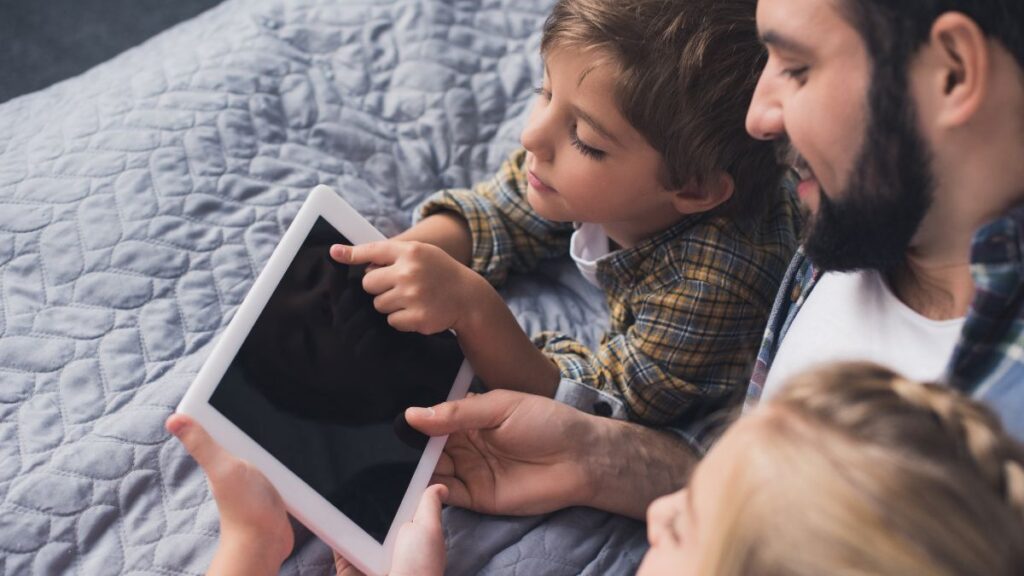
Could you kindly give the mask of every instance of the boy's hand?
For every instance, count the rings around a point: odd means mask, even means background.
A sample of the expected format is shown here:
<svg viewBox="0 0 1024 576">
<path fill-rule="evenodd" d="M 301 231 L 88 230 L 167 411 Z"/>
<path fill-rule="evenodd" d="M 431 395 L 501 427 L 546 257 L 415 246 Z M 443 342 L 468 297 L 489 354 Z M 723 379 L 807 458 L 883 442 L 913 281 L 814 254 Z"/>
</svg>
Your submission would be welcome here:
<svg viewBox="0 0 1024 576">
<path fill-rule="evenodd" d="M 446 552 L 441 517 L 441 507 L 448 494 L 447 488 L 442 485 L 433 485 L 428 488 L 422 497 L 412 521 L 403 525 L 397 537 L 390 576 L 440 576 L 444 573 Z M 338 576 L 361 576 L 360 572 L 335 552 L 335 568 Z"/>
<path fill-rule="evenodd" d="M 472 297 L 475 291 L 490 287 L 484 279 L 437 247 L 419 242 L 389 240 L 353 246 L 333 245 L 330 250 L 331 258 L 340 263 L 350 265 L 372 264 L 363 281 L 363 288 L 374 297 L 374 306 L 380 312 L 387 315 L 389 324 L 400 331 L 432 334 L 453 328 L 457 333 L 460 325 L 468 318 L 472 305 L 480 299 Z"/>
<path fill-rule="evenodd" d="M 221 541 L 209 573 L 244 573 L 246 566 L 258 566 L 263 571 L 275 574 L 294 547 L 294 536 L 283 501 L 276 490 L 261 472 L 246 462 L 233 456 L 225 450 L 195 421 L 183 414 L 172 414 L 165 423 L 167 430 L 177 437 L 206 474 L 213 495 L 219 509 Z"/>
</svg>

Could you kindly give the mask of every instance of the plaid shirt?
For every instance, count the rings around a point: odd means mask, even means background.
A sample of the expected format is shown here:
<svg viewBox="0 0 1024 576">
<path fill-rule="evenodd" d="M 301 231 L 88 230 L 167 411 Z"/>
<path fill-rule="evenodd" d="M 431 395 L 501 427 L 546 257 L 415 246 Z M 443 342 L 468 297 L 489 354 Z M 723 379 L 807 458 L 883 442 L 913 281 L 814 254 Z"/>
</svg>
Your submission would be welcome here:
<svg viewBox="0 0 1024 576">
<path fill-rule="evenodd" d="M 1005 427 L 1018 439 L 1024 440 L 1024 204 L 977 231 L 972 243 L 971 269 L 976 291 L 957 344 L 946 370 L 945 381 L 963 392 L 988 403 L 1002 418 Z M 795 256 L 780 290 L 770 318 L 747 393 L 746 407 L 750 408 L 758 402 L 775 355 L 791 324 L 821 276 L 801 250 Z"/>
<path fill-rule="evenodd" d="M 674 226 L 630 248 L 615 251 L 597 262 L 597 279 L 604 290 L 611 315 L 610 329 L 596 351 L 564 334 L 542 333 L 534 341 L 559 366 L 562 378 L 555 397 L 587 411 L 659 425 L 695 421 L 741 396 L 777 287 L 797 243 L 799 212 L 793 196 L 780 188 L 760 221 L 743 221 L 706 214 L 687 216 Z M 527 272 L 542 259 L 568 254 L 573 225 L 545 220 L 533 211 L 526 199 L 525 152 L 520 149 L 504 163 L 496 177 L 469 190 L 444 190 L 429 198 L 420 209 L 419 218 L 441 211 L 454 211 L 466 218 L 473 237 L 472 268 L 497 286 L 512 272 Z"/>
</svg>

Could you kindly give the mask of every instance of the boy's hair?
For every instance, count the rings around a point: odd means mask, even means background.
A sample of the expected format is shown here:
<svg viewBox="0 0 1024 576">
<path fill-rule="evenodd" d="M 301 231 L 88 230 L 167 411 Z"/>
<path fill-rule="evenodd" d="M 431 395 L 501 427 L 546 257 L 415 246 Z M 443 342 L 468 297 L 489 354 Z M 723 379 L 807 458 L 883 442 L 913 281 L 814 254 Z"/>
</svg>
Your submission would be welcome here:
<svg viewBox="0 0 1024 576">
<path fill-rule="evenodd" d="M 663 157 L 666 171 L 660 180 L 673 189 L 695 182 L 700 185 L 723 170 L 733 177 L 735 188 L 734 195 L 721 209 L 738 217 L 759 214 L 783 173 L 771 143 L 754 140 L 745 130 L 745 115 L 767 56 L 757 37 L 755 19 L 756 0 L 559 0 L 545 23 L 541 45 L 542 55 L 563 47 L 593 50 L 617 68 L 616 100 L 622 114 Z"/>
<path fill-rule="evenodd" d="M 697 573 L 718 576 L 739 576 L 747 574 L 783 574 L 794 576 L 845 574 L 958 576 L 964 574 L 1015 576 L 1024 573 L 1024 452 L 989 409 L 946 386 L 909 381 L 886 368 L 867 363 L 845 363 L 825 366 L 791 379 L 779 394 L 750 416 L 762 419 L 756 440 L 734 467 L 724 489 L 729 501 L 715 518 L 706 543 L 705 565 Z"/>
</svg>

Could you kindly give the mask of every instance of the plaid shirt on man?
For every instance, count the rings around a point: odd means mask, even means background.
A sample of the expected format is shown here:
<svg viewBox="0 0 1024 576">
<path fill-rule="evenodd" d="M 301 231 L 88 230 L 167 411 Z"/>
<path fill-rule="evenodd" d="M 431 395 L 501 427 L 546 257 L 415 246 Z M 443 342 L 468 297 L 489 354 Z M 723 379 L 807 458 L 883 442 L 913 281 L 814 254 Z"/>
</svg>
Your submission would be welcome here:
<svg viewBox="0 0 1024 576">
<path fill-rule="evenodd" d="M 965 393 L 985 402 L 1001 416 L 1005 427 L 1017 438 L 1024 441 L 1024 204 L 977 231 L 972 241 L 971 270 L 976 290 L 957 344 L 946 370 L 945 381 Z M 790 326 L 821 276 L 801 250 L 793 259 L 771 314 L 747 393 L 746 405 L 749 409 L 759 401 L 775 355 Z"/>
<path fill-rule="evenodd" d="M 800 213 L 793 196 L 775 186 L 769 208 L 759 220 L 741 220 L 706 214 L 687 216 L 677 224 L 629 249 L 617 250 L 597 262 L 597 278 L 605 292 L 611 316 L 610 329 L 595 352 L 567 335 L 542 332 L 534 340 L 559 367 L 562 379 L 555 397 L 584 410 L 656 425 L 690 422 L 714 411 L 741 395 L 779 282 L 796 247 Z M 525 151 L 520 150 L 505 161 L 496 177 L 469 190 L 444 190 L 429 198 L 419 210 L 419 219 L 441 211 L 454 211 L 466 218 L 473 237 L 471 267 L 497 286 L 512 272 L 527 272 L 542 259 L 568 254 L 573 224 L 552 222 L 537 215 L 526 199 Z"/>
</svg>

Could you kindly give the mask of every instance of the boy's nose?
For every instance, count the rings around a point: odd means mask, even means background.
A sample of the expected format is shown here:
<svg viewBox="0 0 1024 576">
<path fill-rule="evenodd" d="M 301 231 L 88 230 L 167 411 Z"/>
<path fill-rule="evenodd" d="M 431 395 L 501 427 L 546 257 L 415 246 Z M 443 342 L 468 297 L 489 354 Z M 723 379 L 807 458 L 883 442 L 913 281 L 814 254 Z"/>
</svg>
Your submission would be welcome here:
<svg viewBox="0 0 1024 576">
<path fill-rule="evenodd" d="M 545 112 L 542 108 L 541 103 L 537 102 L 534 106 L 526 125 L 523 130 L 520 138 L 522 146 L 539 160 L 545 161 L 549 161 L 554 153 L 547 133 L 549 129 L 546 122 Z"/>
</svg>

